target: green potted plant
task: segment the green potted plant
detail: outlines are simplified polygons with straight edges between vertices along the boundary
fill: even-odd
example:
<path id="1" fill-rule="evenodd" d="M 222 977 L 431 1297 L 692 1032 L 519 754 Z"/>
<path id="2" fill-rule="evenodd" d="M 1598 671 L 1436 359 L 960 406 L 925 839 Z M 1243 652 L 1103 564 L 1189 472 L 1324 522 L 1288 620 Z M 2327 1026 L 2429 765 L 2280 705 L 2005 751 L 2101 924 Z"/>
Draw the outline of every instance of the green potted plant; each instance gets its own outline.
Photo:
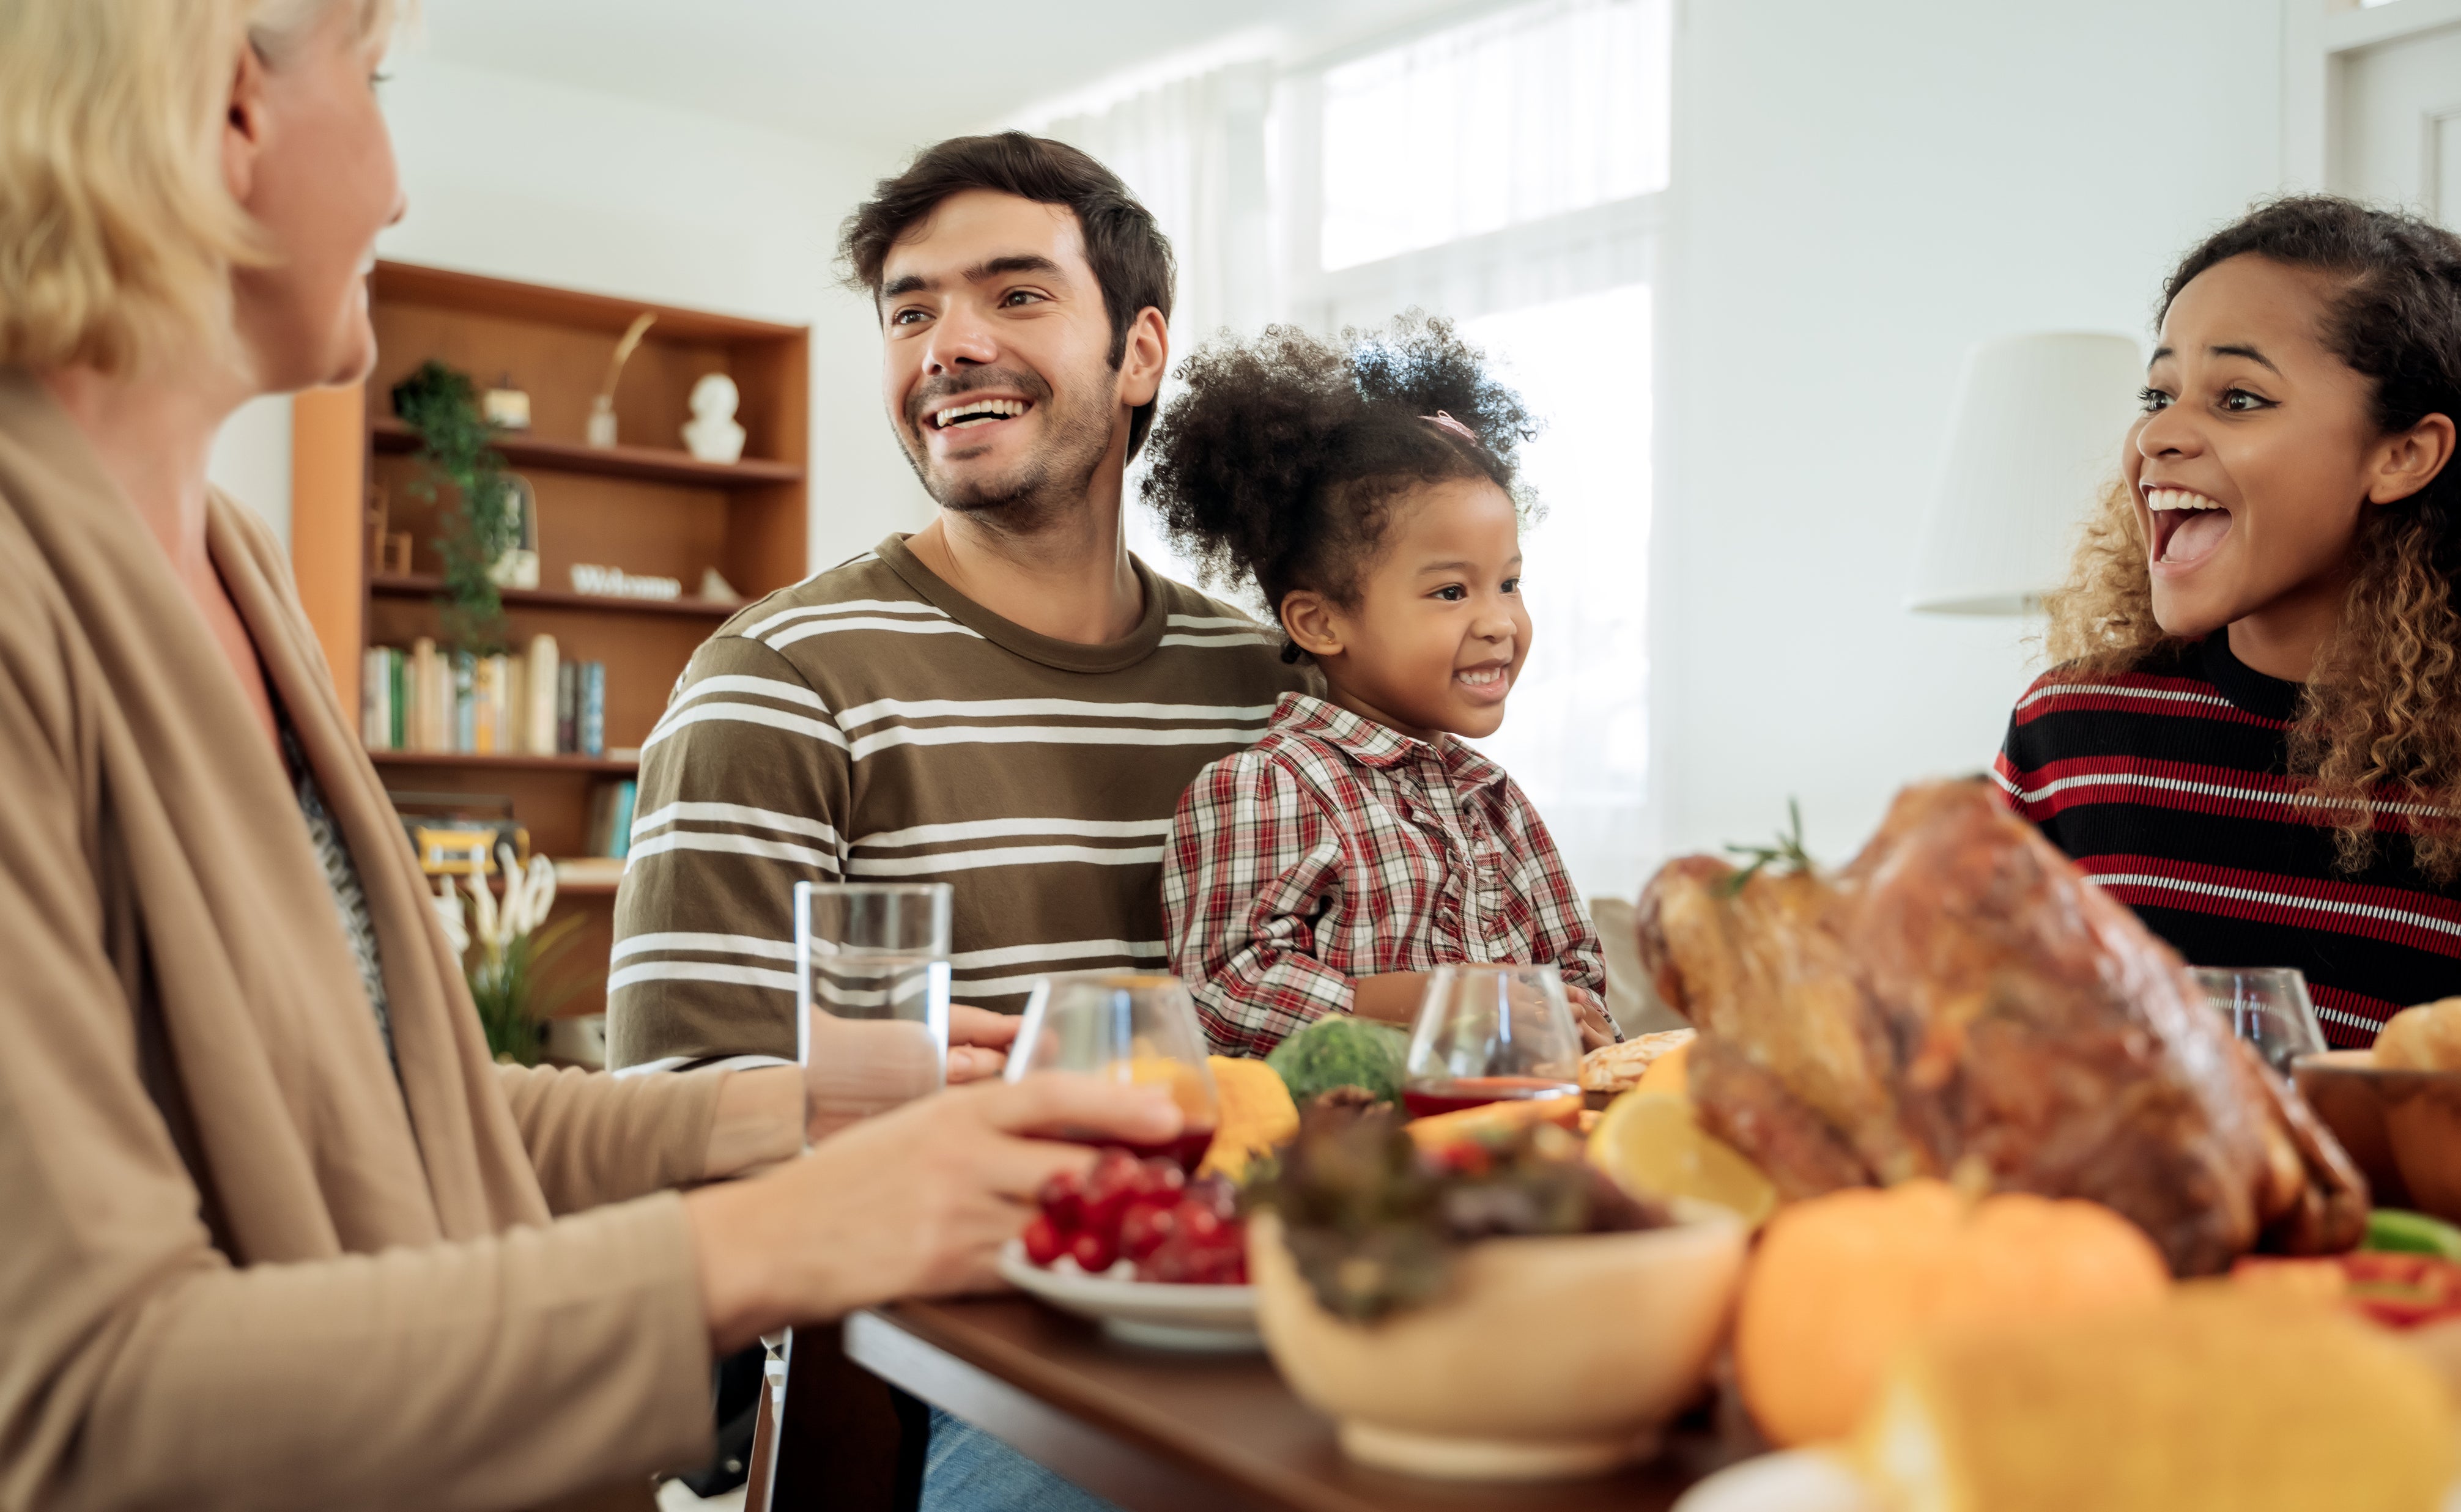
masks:
<path id="1" fill-rule="evenodd" d="M 521 507 L 503 458 L 492 446 L 496 429 L 482 416 L 478 388 L 468 375 L 431 358 L 390 392 L 396 414 L 419 440 L 417 457 L 426 469 L 412 485 L 415 496 L 431 502 L 438 499 L 439 483 L 452 486 L 459 500 L 434 544 L 443 562 L 444 594 L 439 599 L 443 641 L 477 655 L 496 654 L 506 648 L 507 628 L 493 568 L 508 550 L 521 543 Z"/>

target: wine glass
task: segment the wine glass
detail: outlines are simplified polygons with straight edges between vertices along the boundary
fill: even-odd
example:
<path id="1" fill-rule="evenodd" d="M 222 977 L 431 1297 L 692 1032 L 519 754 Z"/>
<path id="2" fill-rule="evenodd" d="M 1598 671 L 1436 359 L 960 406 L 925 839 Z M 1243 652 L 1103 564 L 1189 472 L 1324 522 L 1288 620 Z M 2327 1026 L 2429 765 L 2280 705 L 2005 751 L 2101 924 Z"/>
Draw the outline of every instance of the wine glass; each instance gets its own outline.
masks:
<path id="1" fill-rule="evenodd" d="M 1413 1118 L 1440 1114 L 1494 1102 L 1577 1095 L 1581 1039 L 1569 1009 L 1559 971 L 1552 967 L 1482 964 L 1443 965 L 1431 971 L 1406 1054 L 1402 1101 Z"/>
<path id="2" fill-rule="evenodd" d="M 1035 982 L 1003 1076 L 1013 1082 L 1038 1071 L 1063 1070 L 1127 1083 L 1168 1086 L 1183 1114 L 1183 1129 L 1178 1139 L 1158 1146 L 1125 1146 L 1141 1157 L 1165 1157 L 1191 1175 L 1206 1154 L 1218 1122 L 1219 1103 L 1193 1002 L 1183 983 L 1170 975 L 1124 971 L 1088 971 L 1049 975 Z M 1085 1142 L 1119 1143 L 1096 1138 Z"/>
<path id="3" fill-rule="evenodd" d="M 808 1105 L 807 1133 L 815 1138 L 940 1089 L 945 1081 L 949 1027 L 952 888 L 946 884 L 805 884 L 794 887 L 798 1011 L 798 1060 L 804 1072 Z"/>
<path id="4" fill-rule="evenodd" d="M 2249 1042 L 2274 1069 L 2287 1075 L 2297 1056 L 2321 1053 L 2326 1048 L 2301 971 L 2288 968 L 2194 969 L 2194 974 L 2212 1005 L 2229 1017 L 2235 1036 Z"/>

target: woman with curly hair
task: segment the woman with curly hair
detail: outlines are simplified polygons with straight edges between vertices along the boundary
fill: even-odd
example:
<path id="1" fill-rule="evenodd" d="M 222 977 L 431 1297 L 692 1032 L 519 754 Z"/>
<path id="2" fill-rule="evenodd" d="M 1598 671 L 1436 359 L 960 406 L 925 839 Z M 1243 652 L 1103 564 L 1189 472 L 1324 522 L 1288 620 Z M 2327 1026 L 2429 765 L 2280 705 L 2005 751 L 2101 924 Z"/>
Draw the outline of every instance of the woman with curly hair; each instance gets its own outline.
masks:
<path id="1" fill-rule="evenodd" d="M 1459 738 L 1494 733 L 1531 640 L 1522 592 L 1515 451 L 1535 430 L 1524 407 L 1444 322 L 1406 318 L 1391 330 L 1323 342 L 1287 327 L 1201 352 L 1182 369 L 1186 388 L 1157 427 L 1145 494 L 1179 543 L 1220 577 L 1253 583 L 1286 632 L 1286 659 L 1310 658 L 1324 675 L 1326 695 L 1284 694 L 1257 745 L 1208 766 L 1181 799 L 1165 862 L 1165 900 L 1173 968 L 1191 983 L 1209 1036 L 1226 1054 L 1262 1054 L 1304 1024 L 1331 1012 L 1409 1023 L 1431 968 L 1452 962 L 1558 965 L 1589 1044 L 1611 1040 L 1599 941 L 1548 830 L 1516 784 Z"/>
<path id="2" fill-rule="evenodd" d="M 2299 967 L 2334 1043 L 2365 1046 L 2398 1008 L 2461 991 L 2461 623 L 2452 589 L 2461 560 L 2461 471 L 2450 467 L 2461 408 L 2461 238 L 2417 218 L 2316 195 L 2266 204 L 2193 250 L 2166 282 L 2143 409 L 2124 456 L 2125 476 L 2088 528 L 2067 586 L 2050 600 L 2052 670 L 2019 701 L 1997 771 L 2015 806 L 2195 965 Z"/>

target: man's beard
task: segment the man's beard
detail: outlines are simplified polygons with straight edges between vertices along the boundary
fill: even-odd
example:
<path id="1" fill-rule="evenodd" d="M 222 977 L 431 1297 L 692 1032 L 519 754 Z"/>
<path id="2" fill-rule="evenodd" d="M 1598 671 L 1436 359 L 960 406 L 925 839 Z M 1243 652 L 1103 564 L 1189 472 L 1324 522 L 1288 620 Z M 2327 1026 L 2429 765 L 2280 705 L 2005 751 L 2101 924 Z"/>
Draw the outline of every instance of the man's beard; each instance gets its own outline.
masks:
<path id="1" fill-rule="evenodd" d="M 992 369 L 969 374 L 962 380 L 922 384 L 909 402 L 906 429 L 900 438 L 921 484 L 941 507 L 974 518 L 1007 534 L 1030 535 L 1044 522 L 1082 504 L 1109 449 L 1113 425 L 1104 401 L 1107 385 L 1098 380 L 1073 386 L 1062 403 L 1048 383 L 1027 371 Z M 931 463 L 923 406 L 974 391 L 1002 388 L 1023 393 L 1045 418 L 1045 442 L 1005 477 L 955 479 L 937 472 Z"/>

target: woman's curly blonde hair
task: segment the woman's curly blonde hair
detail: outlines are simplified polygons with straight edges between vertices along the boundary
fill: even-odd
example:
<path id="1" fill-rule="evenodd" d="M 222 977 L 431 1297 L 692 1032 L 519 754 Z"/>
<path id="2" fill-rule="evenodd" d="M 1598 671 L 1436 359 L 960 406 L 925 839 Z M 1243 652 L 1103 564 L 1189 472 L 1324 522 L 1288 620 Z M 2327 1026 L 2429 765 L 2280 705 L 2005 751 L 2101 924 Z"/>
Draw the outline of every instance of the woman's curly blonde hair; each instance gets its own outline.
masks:
<path id="1" fill-rule="evenodd" d="M 2319 652 L 2289 735 L 2291 773 L 2307 779 L 2308 813 L 2335 829 L 2340 868 L 2355 873 L 2374 857 L 2377 826 L 2408 831 L 2418 869 L 2439 886 L 2461 875 L 2461 617 L 2452 589 L 2461 566 L 2461 465 L 2450 465 L 2410 500 L 2366 509 L 2350 549 L 2354 574 L 2336 630 Z M 2461 238 L 2421 219 L 2328 196 L 2299 196 L 2263 205 L 2191 252 L 2165 284 L 2160 315 L 2193 278 L 2230 257 L 2251 254 L 2343 280 L 2324 323 L 2327 346 L 2374 384 L 2374 420 L 2383 435 L 2408 429 L 2433 413 L 2461 419 Z M 2129 488 L 2115 481 L 2086 526 L 2065 586 L 2047 597 L 2049 658 L 2090 676 L 2125 671 L 2172 640 L 2153 616 L 2147 548 Z"/>

